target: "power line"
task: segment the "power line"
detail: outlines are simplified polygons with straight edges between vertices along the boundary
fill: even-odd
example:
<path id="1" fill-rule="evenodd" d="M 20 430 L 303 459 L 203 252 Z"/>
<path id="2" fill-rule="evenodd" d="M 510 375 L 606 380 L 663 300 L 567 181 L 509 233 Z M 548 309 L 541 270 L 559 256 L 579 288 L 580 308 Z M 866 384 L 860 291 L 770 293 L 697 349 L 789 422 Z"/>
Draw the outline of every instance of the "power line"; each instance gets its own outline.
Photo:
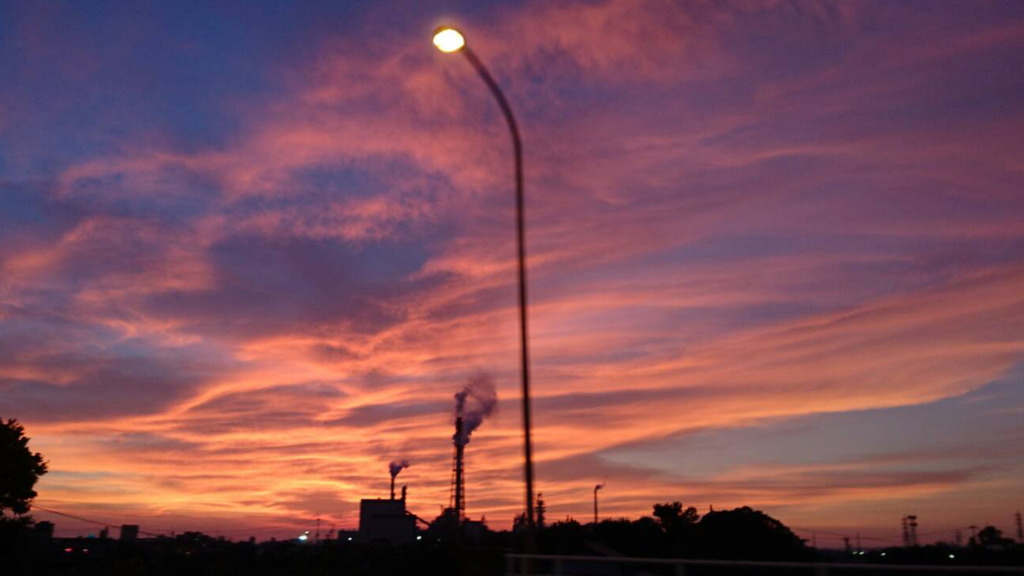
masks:
<path id="1" fill-rule="evenodd" d="M 118 525 L 118 524 L 91 519 L 54 510 L 41 507 L 33 503 L 29 506 L 40 511 L 52 514 L 102 526 L 107 528 Z M 160 537 L 164 534 L 160 534 L 139 530 L 139 533 L 155 537 Z"/>
<path id="2" fill-rule="evenodd" d="M 40 511 L 49 513 L 109 528 L 120 525 L 114 522 L 107 522 L 83 517 L 42 507 L 32 502 L 31 507 Z M 296 526 L 282 525 L 277 526 L 268 526 L 256 528 L 243 528 L 215 531 L 219 534 L 235 533 L 258 532 L 273 530 L 294 530 Z M 139 533 L 155 537 L 165 536 L 162 534 L 139 530 Z M 302 522 L 301 520 L 296 520 L 296 524 Z M 189 531 L 184 529 L 182 532 Z"/>
<path id="3" fill-rule="evenodd" d="M 955 527 L 942 530 L 938 530 L 920 533 L 919 532 L 918 536 L 931 536 L 941 534 L 947 534 L 954 533 L 958 530 L 969 529 L 969 525 L 964 527 Z"/>
<path id="4" fill-rule="evenodd" d="M 812 533 L 816 535 L 822 535 L 831 537 L 837 539 L 841 539 L 848 536 L 848 534 L 841 533 L 802 527 L 791 527 L 792 530 L 807 533 Z M 860 540 L 883 541 L 891 541 L 892 537 L 864 536 L 860 536 Z"/>
<path id="5" fill-rule="evenodd" d="M 224 530 L 217 531 L 218 534 L 237 533 L 256 532 L 272 530 L 293 530 L 298 529 L 294 526 L 287 526 L 284 525 L 280 526 L 272 526 L 257 528 L 243 528 Z"/>
<path id="6" fill-rule="evenodd" d="M 46 510 L 37 504 L 41 502 L 48 506 L 58 505 L 63 507 L 64 503 L 70 506 L 90 506 L 94 504 L 90 502 L 59 500 L 49 501 L 51 500 L 42 500 L 37 498 L 29 505 L 40 510 Z M 115 522 L 103 522 L 105 525 L 112 526 L 123 524 L 131 523 L 134 517 L 126 516 L 120 516 L 121 519 Z M 99 523 L 100 521 L 81 518 L 80 519 L 94 523 Z M 67 516 L 66 512 L 64 515 Z"/>
<path id="7" fill-rule="evenodd" d="M 35 504 L 29 504 L 33 508 L 45 512 L 89 523 L 100 525 L 105 527 L 109 527 L 117 525 L 116 523 L 105 522 L 86 518 L 41 507 Z"/>

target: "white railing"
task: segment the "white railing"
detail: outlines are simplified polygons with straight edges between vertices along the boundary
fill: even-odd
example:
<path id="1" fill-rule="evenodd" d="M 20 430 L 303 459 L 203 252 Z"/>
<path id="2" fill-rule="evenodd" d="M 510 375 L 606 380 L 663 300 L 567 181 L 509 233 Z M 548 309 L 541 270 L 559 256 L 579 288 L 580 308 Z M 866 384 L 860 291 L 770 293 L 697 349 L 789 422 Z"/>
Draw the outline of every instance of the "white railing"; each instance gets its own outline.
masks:
<path id="1" fill-rule="evenodd" d="M 996 574 L 1013 574 L 1024 576 L 1024 567 L 912 565 L 824 563 L 802 562 L 760 562 L 684 559 L 607 557 L 526 554 L 510 553 L 506 555 L 506 576 L 573 576 L 572 572 L 566 572 L 566 565 L 579 564 L 590 565 L 586 573 L 594 573 L 593 568 L 603 565 L 613 568 L 625 568 L 629 566 L 672 567 L 672 576 L 686 576 L 687 568 L 697 566 L 743 569 L 745 574 L 754 575 L 759 573 L 758 569 L 770 569 L 775 575 L 785 570 L 791 573 L 824 576 L 834 572 L 875 572 L 885 574 L 899 572 L 938 574 L 959 574 L 968 573 L 981 575 Z"/>

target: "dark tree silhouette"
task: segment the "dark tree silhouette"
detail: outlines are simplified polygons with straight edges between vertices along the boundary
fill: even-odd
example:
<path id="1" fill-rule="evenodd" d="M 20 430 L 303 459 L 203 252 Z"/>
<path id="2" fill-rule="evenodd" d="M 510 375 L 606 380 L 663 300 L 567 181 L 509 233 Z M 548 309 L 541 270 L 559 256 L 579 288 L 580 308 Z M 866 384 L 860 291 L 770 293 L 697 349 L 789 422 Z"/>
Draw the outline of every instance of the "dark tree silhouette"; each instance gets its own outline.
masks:
<path id="1" fill-rule="evenodd" d="M 537 529 L 543 529 L 545 526 L 545 520 L 546 506 L 541 492 L 537 494 L 535 509 L 536 523 Z"/>
<path id="2" fill-rule="evenodd" d="M 24 428 L 14 419 L 9 419 L 5 422 L 0 418 L 0 519 L 4 518 L 5 511 L 9 510 L 15 515 L 23 515 L 29 511 L 31 500 L 38 494 L 33 489 L 39 477 L 47 472 L 47 466 L 40 453 L 32 453 L 28 446 L 29 437 L 24 436 Z"/>
<path id="3" fill-rule="evenodd" d="M 633 521 L 626 519 L 606 519 L 593 526 L 594 541 L 603 545 L 594 549 L 605 555 L 612 551 L 628 556 L 641 557 L 655 557 L 663 555 L 664 545 L 664 533 L 652 517 L 642 517 Z"/>
<path id="4" fill-rule="evenodd" d="M 978 531 L 976 539 L 976 544 L 985 547 L 1009 547 L 1015 544 L 1013 539 L 1004 537 L 1001 530 L 993 526 L 989 525 Z"/>
<path id="5" fill-rule="evenodd" d="M 525 513 L 519 513 L 514 516 L 513 523 L 513 532 L 518 533 L 525 530 L 527 525 L 527 522 Z"/>
<path id="6" fill-rule="evenodd" d="M 686 527 L 695 525 L 699 519 L 699 515 L 694 507 L 689 507 L 684 510 L 681 502 L 677 501 L 671 503 L 659 504 L 653 504 L 653 514 L 663 529 L 669 533 L 674 533 L 682 530 Z"/>
<path id="7" fill-rule="evenodd" d="M 699 547 L 703 556 L 744 560 L 795 560 L 808 558 L 811 554 L 804 541 L 778 520 L 760 511 L 745 507 L 731 510 L 709 512 L 699 521 L 697 533 L 700 541 Z"/>

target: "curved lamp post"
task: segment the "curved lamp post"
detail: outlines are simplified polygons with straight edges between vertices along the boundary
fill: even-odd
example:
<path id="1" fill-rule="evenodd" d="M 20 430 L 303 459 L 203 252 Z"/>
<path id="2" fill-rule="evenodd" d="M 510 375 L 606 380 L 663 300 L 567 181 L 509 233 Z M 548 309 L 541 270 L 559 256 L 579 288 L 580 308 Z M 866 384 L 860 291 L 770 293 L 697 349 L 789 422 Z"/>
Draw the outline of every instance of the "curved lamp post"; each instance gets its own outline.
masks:
<path id="1" fill-rule="evenodd" d="M 527 329 L 527 295 L 526 284 L 522 145 L 517 123 L 507 99 L 484 65 L 466 44 L 464 35 L 453 27 L 441 27 L 434 31 L 433 43 L 441 51 L 447 53 L 461 52 L 486 84 L 497 101 L 510 129 L 514 151 L 516 195 L 516 220 L 518 255 L 519 302 L 521 358 L 522 406 L 524 444 L 524 471 L 526 490 L 527 546 L 532 553 L 535 524 L 533 489 L 533 469 L 532 456 L 529 363 Z"/>

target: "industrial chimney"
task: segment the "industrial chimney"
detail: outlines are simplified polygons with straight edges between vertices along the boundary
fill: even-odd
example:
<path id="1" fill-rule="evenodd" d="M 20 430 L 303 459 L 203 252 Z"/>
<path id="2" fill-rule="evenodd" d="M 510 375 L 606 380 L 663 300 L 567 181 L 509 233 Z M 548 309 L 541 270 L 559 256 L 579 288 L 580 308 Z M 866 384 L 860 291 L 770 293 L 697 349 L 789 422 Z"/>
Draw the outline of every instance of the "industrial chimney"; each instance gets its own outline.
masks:
<path id="1" fill-rule="evenodd" d="M 453 442 L 455 449 L 453 467 L 453 479 L 452 496 L 450 506 L 453 512 L 455 518 L 461 521 L 464 515 L 465 507 L 464 482 L 464 449 L 466 440 L 463 434 L 463 419 L 460 415 L 455 422 L 455 433 L 453 437 Z"/>
<path id="2" fill-rule="evenodd" d="M 465 512 L 464 449 L 474 431 L 490 416 L 496 412 L 498 400 L 495 387 L 490 377 L 484 374 L 479 374 L 470 378 L 468 383 L 455 396 L 455 431 L 453 442 L 455 448 L 450 508 L 455 519 L 462 522 Z"/>
<path id="3" fill-rule="evenodd" d="M 409 467 L 409 461 L 404 459 L 400 460 L 394 460 L 389 463 L 389 471 L 391 479 L 390 488 L 390 499 L 395 500 L 395 480 L 398 474 L 405 468 Z"/>

